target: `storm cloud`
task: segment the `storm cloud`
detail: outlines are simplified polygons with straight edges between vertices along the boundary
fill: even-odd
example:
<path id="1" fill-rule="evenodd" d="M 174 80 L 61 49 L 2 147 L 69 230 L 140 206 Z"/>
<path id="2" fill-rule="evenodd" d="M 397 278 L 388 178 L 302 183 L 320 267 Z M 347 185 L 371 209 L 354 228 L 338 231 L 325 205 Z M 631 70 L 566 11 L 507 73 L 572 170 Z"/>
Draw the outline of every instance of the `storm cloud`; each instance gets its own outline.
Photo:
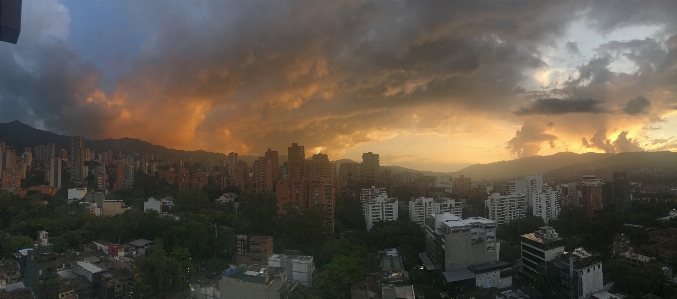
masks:
<path id="1" fill-rule="evenodd" d="M 538 99 L 529 107 L 522 108 L 513 112 L 516 115 L 522 115 L 541 114 L 545 115 L 556 114 L 579 113 L 590 113 L 594 114 L 607 112 L 604 108 L 600 107 L 603 101 L 590 98 L 580 99 L 568 99 L 549 98 L 545 99 Z"/>
<path id="2" fill-rule="evenodd" d="M 618 5 L 603 13 L 596 3 L 570 2 L 526 2 L 516 5 L 500 2 L 485 3 L 461 2 L 444 3 L 401 1 L 385 3 L 365 1 L 301 2 L 212 1 L 208 2 L 120 2 L 128 27 L 141 37 L 140 45 L 111 64 L 129 66 L 112 72 L 67 40 L 72 19 L 66 6 L 54 0 L 25 5 L 26 23 L 18 46 L 0 44 L 0 121 L 19 120 L 53 131 L 95 138 L 135 137 L 173 148 L 260 154 L 270 147 L 281 149 L 296 141 L 310 148 L 326 148 L 334 160 L 348 149 L 393 138 L 399 134 L 438 134 L 441 138 L 459 140 L 465 133 L 477 136 L 496 131 L 494 119 L 523 125 L 502 132 L 496 143 L 505 153 L 521 157 L 538 154 L 544 145 L 568 138 L 576 143 L 600 126 L 615 127 L 625 121 L 608 112 L 621 110 L 630 115 L 641 115 L 649 109 L 658 116 L 675 102 L 674 83 L 677 78 L 675 37 L 662 41 L 650 38 L 639 42 L 620 41 L 600 47 L 592 57 L 577 55 L 576 71 L 557 88 L 546 90 L 534 87 L 533 73 L 553 68 L 544 47 L 560 43 L 573 21 L 581 20 L 602 33 L 647 21 L 641 16 L 654 12 L 654 6 L 645 14 L 626 11 Z M 622 73 L 613 66 L 618 56 L 643 67 L 636 73 Z M 672 28 L 674 8 L 666 4 L 662 17 L 650 22 Z M 613 151 L 633 147 L 637 132 L 622 128 L 627 132 Z M 555 119 L 556 126 L 548 126 L 543 117 L 582 117 L 575 123 Z M 586 50 L 567 37 L 565 47 L 570 53 Z M 627 102 L 627 94 L 642 94 L 650 106 L 636 99 Z M 92 36 L 92 43 L 106 44 L 97 36 Z M 593 12 L 601 14 L 602 19 L 589 18 Z M 605 132 L 600 144 L 602 150 L 607 139 Z M 538 92 L 536 101 L 525 98 Z"/>
<path id="3" fill-rule="evenodd" d="M 650 104 L 651 104 L 649 100 L 642 96 L 638 96 L 638 97 L 628 101 L 626 105 L 622 109 L 623 112 L 630 115 L 636 115 L 643 114 L 647 113 L 650 108 Z"/>

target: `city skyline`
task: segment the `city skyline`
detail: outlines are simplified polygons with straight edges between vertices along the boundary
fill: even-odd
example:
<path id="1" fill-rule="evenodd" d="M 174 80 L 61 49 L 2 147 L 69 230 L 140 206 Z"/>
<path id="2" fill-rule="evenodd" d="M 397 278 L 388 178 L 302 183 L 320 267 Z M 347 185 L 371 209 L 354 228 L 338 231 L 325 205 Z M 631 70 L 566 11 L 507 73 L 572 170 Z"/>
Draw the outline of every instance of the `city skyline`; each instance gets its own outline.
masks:
<path id="1" fill-rule="evenodd" d="M 281 151 L 294 141 L 306 147 L 307 156 L 320 152 L 328 154 L 331 161 L 343 158 L 359 161 L 363 152 L 379 153 L 381 164 L 437 171 L 455 171 L 466 165 L 561 152 L 616 152 L 677 149 L 677 98 L 675 94 L 677 42 L 675 15 L 677 5 L 667 1 L 643 5 L 631 3 L 525 3 L 521 5 L 459 3 L 446 5 L 430 3 L 398 2 L 391 5 L 363 2 L 326 4 L 214 2 L 153 2 L 149 3 L 58 1 L 24 2 L 21 35 L 16 45 L 0 43 L 0 78 L 12 79 L 0 81 L 0 122 L 16 120 L 51 131 L 93 139 L 132 137 L 171 148 L 262 156 L 269 147 Z"/>

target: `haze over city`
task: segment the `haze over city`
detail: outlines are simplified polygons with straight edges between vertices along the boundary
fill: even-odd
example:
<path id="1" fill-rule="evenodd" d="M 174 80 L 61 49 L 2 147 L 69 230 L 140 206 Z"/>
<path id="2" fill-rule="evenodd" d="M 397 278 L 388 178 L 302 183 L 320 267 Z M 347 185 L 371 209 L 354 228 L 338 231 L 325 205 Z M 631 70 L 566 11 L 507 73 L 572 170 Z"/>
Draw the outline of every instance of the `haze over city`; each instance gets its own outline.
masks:
<path id="1" fill-rule="evenodd" d="M 353 1 L 332 3 L 220 1 L 216 2 L 44 1 L 24 2 L 21 44 L 0 44 L 0 122 L 16 120 L 50 131 L 94 139 L 131 137 L 178 149 L 261 155 L 269 148 L 283 149 L 291 142 L 303 143 L 311 153 L 326 152 L 333 161 L 343 158 L 357 160 L 366 151 L 379 152 L 383 165 L 397 165 L 425 170 L 452 171 L 472 163 L 481 163 L 562 152 L 613 152 L 675 150 L 677 144 L 673 136 L 677 129 L 677 99 L 675 95 L 677 39 L 675 35 L 675 2 L 591 2 L 458 3 L 442 5 L 436 2 L 371 2 Z"/>

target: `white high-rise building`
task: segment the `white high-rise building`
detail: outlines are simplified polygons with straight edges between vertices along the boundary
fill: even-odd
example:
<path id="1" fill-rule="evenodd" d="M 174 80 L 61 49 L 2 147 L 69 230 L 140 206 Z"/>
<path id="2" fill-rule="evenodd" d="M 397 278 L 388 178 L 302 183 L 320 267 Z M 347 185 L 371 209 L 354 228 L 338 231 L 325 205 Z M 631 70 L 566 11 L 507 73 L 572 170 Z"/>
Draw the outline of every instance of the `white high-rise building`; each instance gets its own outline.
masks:
<path id="1" fill-rule="evenodd" d="M 561 209 L 561 197 L 559 192 L 548 187 L 545 192 L 539 193 L 535 195 L 534 205 L 533 210 L 533 215 L 536 216 L 541 217 L 547 224 L 549 220 L 556 220 L 558 216 Z"/>
<path id="2" fill-rule="evenodd" d="M 362 207 L 363 215 L 365 215 L 366 209 L 366 202 L 372 199 L 379 197 L 384 197 L 388 198 L 387 193 L 385 188 L 377 188 L 374 186 L 370 187 L 372 188 L 365 188 L 361 190 L 360 196 L 360 200 Z"/>
<path id="3" fill-rule="evenodd" d="M 462 203 L 458 202 L 453 199 L 445 198 L 438 199 L 419 197 L 421 198 L 412 199 L 409 203 L 409 212 L 410 220 L 424 227 L 426 217 L 431 214 L 450 213 L 458 217 L 462 217 Z"/>
<path id="4" fill-rule="evenodd" d="M 381 194 L 374 198 L 367 200 L 364 204 L 364 209 L 363 211 L 368 232 L 372 228 L 375 222 L 382 221 L 394 221 L 398 219 L 398 200 L 395 198 L 388 198 L 386 194 Z"/>
<path id="5" fill-rule="evenodd" d="M 518 194 L 513 194 L 502 196 L 498 193 L 492 193 L 485 202 L 485 206 L 488 210 L 489 219 L 496 221 L 498 225 L 503 225 L 513 220 L 526 217 L 527 210 L 529 204 L 526 195 Z"/>
<path id="6" fill-rule="evenodd" d="M 543 192 L 543 178 L 542 174 L 539 174 L 531 176 L 527 176 L 523 179 L 509 182 L 509 190 L 510 194 L 518 194 L 525 195 L 529 201 L 529 206 L 533 208 L 534 205 L 535 195 Z"/>

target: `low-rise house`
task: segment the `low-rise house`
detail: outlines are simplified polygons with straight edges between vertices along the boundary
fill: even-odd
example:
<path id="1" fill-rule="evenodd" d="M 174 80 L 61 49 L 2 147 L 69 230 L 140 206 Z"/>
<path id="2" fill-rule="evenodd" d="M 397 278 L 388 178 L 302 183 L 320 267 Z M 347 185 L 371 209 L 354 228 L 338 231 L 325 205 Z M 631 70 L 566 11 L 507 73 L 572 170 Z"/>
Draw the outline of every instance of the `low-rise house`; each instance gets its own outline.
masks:
<path id="1" fill-rule="evenodd" d="M 382 287 L 382 299 L 414 299 L 416 298 L 413 285 L 401 286 L 386 285 Z"/>
<path id="2" fill-rule="evenodd" d="M 21 271 L 19 263 L 13 260 L 5 260 L 0 263 L 0 289 L 5 289 L 7 285 L 19 282 L 21 279 Z"/>
<path id="3" fill-rule="evenodd" d="M 146 254 L 146 250 L 155 242 L 149 240 L 143 239 L 139 239 L 134 241 L 128 243 L 128 244 L 136 249 L 138 254 L 142 256 Z"/>
<path id="4" fill-rule="evenodd" d="M 237 196 L 237 194 L 230 192 L 229 193 L 225 193 L 220 197 L 214 200 L 217 202 L 223 204 L 231 202 L 233 202 Z"/>

